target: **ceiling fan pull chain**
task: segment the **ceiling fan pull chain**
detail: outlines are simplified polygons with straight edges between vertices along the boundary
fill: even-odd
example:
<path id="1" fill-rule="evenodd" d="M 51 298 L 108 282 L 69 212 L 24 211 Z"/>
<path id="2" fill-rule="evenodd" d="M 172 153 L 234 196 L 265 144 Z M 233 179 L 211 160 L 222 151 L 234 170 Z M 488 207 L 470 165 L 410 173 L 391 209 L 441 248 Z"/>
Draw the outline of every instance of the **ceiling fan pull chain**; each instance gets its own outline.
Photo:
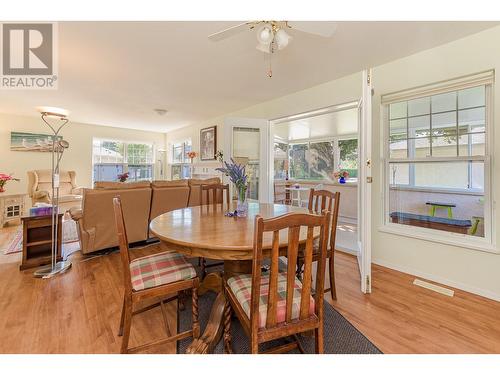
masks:
<path id="1" fill-rule="evenodd" d="M 275 44 L 274 40 L 273 40 L 270 45 L 269 62 L 269 66 L 268 77 L 271 78 L 272 78 L 272 57 L 275 51 L 275 47 L 274 42 Z"/>
<path id="2" fill-rule="evenodd" d="M 271 78 L 272 78 L 272 54 L 273 53 L 269 54 L 269 66 L 268 77 Z"/>

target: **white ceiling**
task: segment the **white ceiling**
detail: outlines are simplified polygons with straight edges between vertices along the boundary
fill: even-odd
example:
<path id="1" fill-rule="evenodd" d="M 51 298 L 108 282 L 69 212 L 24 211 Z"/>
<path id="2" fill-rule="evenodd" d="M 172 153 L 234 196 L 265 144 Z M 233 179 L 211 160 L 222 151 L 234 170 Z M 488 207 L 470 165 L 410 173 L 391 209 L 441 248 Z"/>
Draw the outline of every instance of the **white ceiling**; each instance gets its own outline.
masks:
<path id="1" fill-rule="evenodd" d="M 336 112 L 285 122 L 274 125 L 273 129 L 275 136 L 284 141 L 289 141 L 313 138 L 323 138 L 335 136 L 341 136 L 357 134 L 358 130 L 358 112 L 357 108 L 353 108 Z"/>
<path id="2" fill-rule="evenodd" d="M 71 121 L 165 132 L 253 105 L 334 79 L 472 34 L 498 24 L 489 22 L 340 22 L 334 36 L 328 39 L 291 30 L 293 39 L 287 48 L 273 56 L 273 79 L 267 78 L 267 56 L 255 49 L 256 41 L 254 32 L 248 31 L 216 43 L 207 40 L 208 35 L 240 22 L 65 22 L 59 23 L 59 90 L 0 91 L 0 112 L 31 115 L 36 116 L 34 107 L 42 105 L 61 107 L 71 110 Z M 163 117 L 153 112 L 153 108 L 165 108 L 170 111 Z"/>

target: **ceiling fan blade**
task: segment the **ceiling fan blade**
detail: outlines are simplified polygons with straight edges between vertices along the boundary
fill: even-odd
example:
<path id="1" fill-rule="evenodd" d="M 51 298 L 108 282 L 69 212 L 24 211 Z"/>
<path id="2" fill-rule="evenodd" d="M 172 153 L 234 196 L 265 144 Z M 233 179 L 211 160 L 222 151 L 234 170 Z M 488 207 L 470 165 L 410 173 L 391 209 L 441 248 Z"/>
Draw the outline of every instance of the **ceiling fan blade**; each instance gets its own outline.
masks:
<path id="1" fill-rule="evenodd" d="M 237 34 L 247 29 L 248 29 L 249 22 L 245 22 L 231 27 L 218 32 L 212 34 L 208 36 L 209 39 L 214 42 L 222 40 L 228 38 Z"/>
<path id="2" fill-rule="evenodd" d="M 331 21 L 288 21 L 288 25 L 293 29 L 304 32 L 324 37 L 331 37 L 335 32 L 337 28 L 337 22 Z"/>

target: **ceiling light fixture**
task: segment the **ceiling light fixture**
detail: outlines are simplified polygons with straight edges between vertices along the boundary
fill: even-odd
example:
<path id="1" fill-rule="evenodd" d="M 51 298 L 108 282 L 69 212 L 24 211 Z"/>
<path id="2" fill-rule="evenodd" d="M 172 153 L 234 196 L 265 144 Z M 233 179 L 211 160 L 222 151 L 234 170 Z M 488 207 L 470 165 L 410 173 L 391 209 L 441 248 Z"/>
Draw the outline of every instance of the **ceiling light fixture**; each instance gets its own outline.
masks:
<path id="1" fill-rule="evenodd" d="M 69 111 L 66 110 L 61 108 L 44 106 L 39 106 L 41 107 L 36 107 L 36 109 L 42 116 L 47 117 L 62 119 L 66 119 L 69 115 Z"/>
<path id="2" fill-rule="evenodd" d="M 157 114 L 161 116 L 165 115 L 168 111 L 165 109 L 154 109 L 154 110 Z"/>
<path id="3" fill-rule="evenodd" d="M 257 37 L 258 43 L 256 47 L 259 51 L 269 54 L 269 67 L 268 76 L 272 78 L 272 54 L 278 50 L 282 50 L 289 44 L 291 37 L 285 30 L 285 28 L 291 28 L 286 21 L 262 21 L 258 24 L 262 24 L 257 30 Z M 250 28 L 256 27 L 254 26 Z"/>

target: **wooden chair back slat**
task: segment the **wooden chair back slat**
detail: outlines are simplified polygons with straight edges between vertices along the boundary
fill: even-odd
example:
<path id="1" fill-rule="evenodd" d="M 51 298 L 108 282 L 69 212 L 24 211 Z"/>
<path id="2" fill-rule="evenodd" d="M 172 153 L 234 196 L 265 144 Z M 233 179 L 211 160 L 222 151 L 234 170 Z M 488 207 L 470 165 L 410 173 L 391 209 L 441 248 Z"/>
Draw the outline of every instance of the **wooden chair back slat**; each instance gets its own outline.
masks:
<path id="1" fill-rule="evenodd" d="M 331 226 L 329 240 L 329 247 L 333 252 L 335 248 L 336 237 L 336 233 L 338 221 L 339 208 L 340 204 L 340 192 L 335 192 L 334 195 L 334 202 L 333 207 L 331 210 Z"/>
<path id="2" fill-rule="evenodd" d="M 304 251 L 304 271 L 302 281 L 302 289 L 300 309 L 300 319 L 305 319 L 309 314 L 310 307 L 309 304 L 311 293 L 312 271 L 313 245 L 314 238 L 313 235 L 314 231 L 314 227 L 308 227 L 308 231 L 306 245 Z"/>
<path id="3" fill-rule="evenodd" d="M 113 197 L 113 205 L 115 221 L 116 228 L 119 242 L 120 256 L 121 257 L 124 271 L 125 289 L 127 292 L 131 292 L 132 288 L 131 282 L 130 265 L 130 257 L 128 243 L 128 238 L 127 236 L 124 218 L 121 200 L 119 196 Z"/>
<path id="4" fill-rule="evenodd" d="M 262 265 L 262 246 L 264 221 L 258 214 L 255 218 L 254 239 L 254 246 L 252 268 L 252 285 L 250 309 L 250 323 L 252 332 L 257 332 L 259 328 L 259 314 L 260 292 Z"/>
<path id="5" fill-rule="evenodd" d="M 224 185 L 222 184 L 212 184 L 208 185 L 201 185 L 201 189 L 200 200 L 199 205 L 209 205 L 211 204 L 215 206 L 218 204 L 224 205 L 224 195 L 225 197 L 226 203 L 229 207 L 230 203 L 229 184 Z M 205 200 L 203 199 L 205 196 Z"/>
<path id="6" fill-rule="evenodd" d="M 268 303 L 267 314 L 266 327 L 269 328 L 276 326 L 277 306 L 278 298 L 278 294 L 274 291 L 277 291 L 278 284 L 279 264 L 279 231 L 274 231 L 273 234 L 272 250 L 271 255 L 271 262 L 269 278 L 269 286 Z"/>
<path id="7" fill-rule="evenodd" d="M 254 247 L 252 269 L 252 291 L 250 307 L 250 322 L 252 331 L 257 332 L 259 325 L 258 321 L 260 297 L 261 271 L 263 255 L 262 246 L 263 237 L 265 232 L 274 232 L 270 257 L 271 263 L 269 274 L 269 284 L 266 329 L 275 327 L 277 323 L 278 284 L 279 264 L 279 249 L 280 231 L 287 230 L 288 236 L 287 260 L 286 297 L 286 306 L 285 321 L 289 323 L 292 319 L 292 311 L 296 269 L 299 247 L 300 229 L 307 226 L 306 255 L 305 269 L 307 273 L 301 294 L 299 321 L 306 319 L 310 316 L 311 277 L 312 271 L 312 260 L 314 233 L 316 227 L 320 227 L 320 245 L 319 250 L 326 260 L 326 236 L 328 229 L 328 217 L 329 213 L 325 211 L 321 215 L 300 213 L 289 213 L 276 218 L 264 219 L 257 214 L 255 220 Z M 318 267 L 318 279 L 324 282 L 324 261 L 323 268 Z M 324 295 L 317 292 L 323 289 L 322 283 L 316 286 L 317 294 Z M 314 313 L 318 314 L 317 308 Z"/>
<path id="8" fill-rule="evenodd" d="M 291 321 L 293 302 L 294 292 L 295 277 L 297 262 L 298 250 L 299 244 L 300 226 L 294 226 L 289 228 L 288 233 L 287 265 L 287 273 L 286 296 L 286 323 Z"/>

